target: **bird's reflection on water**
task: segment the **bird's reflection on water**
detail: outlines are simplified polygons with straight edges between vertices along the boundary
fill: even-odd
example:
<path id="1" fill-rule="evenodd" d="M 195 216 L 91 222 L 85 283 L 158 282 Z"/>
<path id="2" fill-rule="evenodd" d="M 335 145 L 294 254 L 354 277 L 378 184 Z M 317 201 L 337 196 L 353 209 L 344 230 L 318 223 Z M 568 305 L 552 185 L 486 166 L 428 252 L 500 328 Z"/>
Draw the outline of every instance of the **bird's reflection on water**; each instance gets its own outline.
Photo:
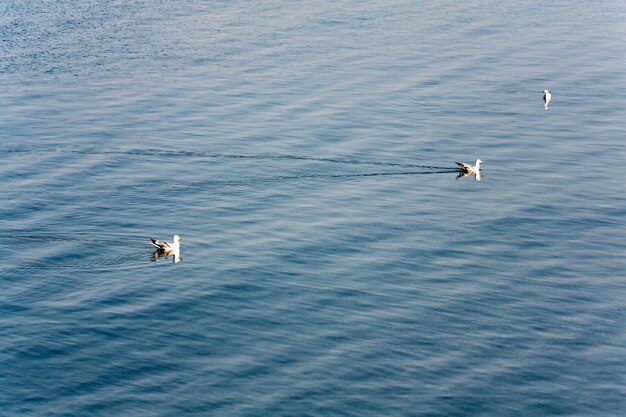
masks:
<path id="1" fill-rule="evenodd" d="M 460 171 L 458 175 L 457 174 L 457 179 L 460 178 L 472 175 L 474 176 L 475 181 L 481 181 L 483 177 L 480 172 L 476 172 L 472 173 L 473 172 Z"/>
<path id="2" fill-rule="evenodd" d="M 156 262 L 164 259 L 168 259 L 171 257 L 173 263 L 177 263 L 185 260 L 180 255 L 180 250 L 163 250 L 159 249 L 154 251 L 150 256 L 151 261 Z"/>

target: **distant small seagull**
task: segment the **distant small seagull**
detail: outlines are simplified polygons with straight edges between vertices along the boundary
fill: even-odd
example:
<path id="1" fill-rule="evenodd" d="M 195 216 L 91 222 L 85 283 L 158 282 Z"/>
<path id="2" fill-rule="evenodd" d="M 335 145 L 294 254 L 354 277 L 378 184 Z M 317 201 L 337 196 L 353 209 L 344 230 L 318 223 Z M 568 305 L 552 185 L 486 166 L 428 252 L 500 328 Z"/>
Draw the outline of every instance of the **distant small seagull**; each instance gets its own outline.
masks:
<path id="1" fill-rule="evenodd" d="M 173 242 L 168 242 L 154 239 L 150 239 L 151 244 L 159 250 L 164 251 L 178 251 L 180 246 L 178 242 L 185 239 L 177 235 L 173 235 Z"/>
<path id="2" fill-rule="evenodd" d="M 480 165 L 483 161 L 479 159 L 477 159 L 474 165 L 469 164 L 460 162 L 456 162 L 460 169 L 463 174 L 475 174 L 480 172 Z"/>
<path id="3" fill-rule="evenodd" d="M 543 93 L 544 93 L 543 98 L 544 104 L 544 108 L 547 109 L 549 104 L 552 99 L 552 95 L 550 90 L 544 90 Z"/>

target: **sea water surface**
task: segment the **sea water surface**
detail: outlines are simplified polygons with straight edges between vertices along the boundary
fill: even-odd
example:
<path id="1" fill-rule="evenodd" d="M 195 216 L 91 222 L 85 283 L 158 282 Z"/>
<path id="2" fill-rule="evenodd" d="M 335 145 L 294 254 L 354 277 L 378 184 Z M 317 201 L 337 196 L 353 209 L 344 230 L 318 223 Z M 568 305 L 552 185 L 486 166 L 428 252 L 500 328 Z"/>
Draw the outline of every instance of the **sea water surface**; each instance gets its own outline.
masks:
<path id="1" fill-rule="evenodd" d="M 0 416 L 615 416 L 626 414 L 626 203 L 624 181 L 626 126 L 626 4 L 622 1 L 356 1 L 48 0 L 5 0 L 0 7 Z M 175 233 L 183 236 L 180 262 L 152 257 L 148 237 L 170 240 Z M 483 159 L 482 179 L 456 178 L 455 161 L 471 162 Z M 551 89 L 554 101 L 544 110 L 542 90 Z"/>

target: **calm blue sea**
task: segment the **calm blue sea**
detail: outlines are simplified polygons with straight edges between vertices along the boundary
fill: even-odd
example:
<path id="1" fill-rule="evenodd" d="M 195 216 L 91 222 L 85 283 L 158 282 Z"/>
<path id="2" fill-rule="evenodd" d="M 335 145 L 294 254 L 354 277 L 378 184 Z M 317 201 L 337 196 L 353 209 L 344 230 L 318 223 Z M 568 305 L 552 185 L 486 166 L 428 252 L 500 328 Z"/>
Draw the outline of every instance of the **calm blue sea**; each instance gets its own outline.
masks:
<path id="1" fill-rule="evenodd" d="M 623 165 L 626 158 L 626 5 L 623 1 L 460 1 L 109 0 L 3 0 L 0 13 L 0 416 L 373 416 L 626 416 L 626 191 Z M 152 257 L 148 237 L 169 240 L 181 234 L 181 262 Z M 484 160 L 480 182 L 472 176 L 457 178 L 455 161 Z M 553 101 L 544 110 L 542 90 L 551 89 Z"/>

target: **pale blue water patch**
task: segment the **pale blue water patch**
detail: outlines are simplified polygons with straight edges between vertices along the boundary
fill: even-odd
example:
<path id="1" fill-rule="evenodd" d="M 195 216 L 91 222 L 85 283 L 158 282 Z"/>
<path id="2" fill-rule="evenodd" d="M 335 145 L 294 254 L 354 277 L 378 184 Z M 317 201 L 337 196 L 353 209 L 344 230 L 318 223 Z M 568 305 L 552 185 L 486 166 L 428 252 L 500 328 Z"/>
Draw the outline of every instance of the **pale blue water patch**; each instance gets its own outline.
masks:
<path id="1" fill-rule="evenodd" d="M 619 415 L 625 404 L 624 252 L 626 208 L 622 172 L 626 126 L 625 9 L 621 2 L 445 2 L 199 2 L 48 1 L 44 4 L 11 0 L 0 5 L 0 195 L 0 369 L 0 415 L 256 416 L 260 415 L 449 416 Z M 184 236 L 180 262 L 152 257 L 148 236 L 169 240 L 174 233 Z M 473 162 L 477 157 L 485 161 L 482 181 L 456 177 L 455 161 Z M 545 111 L 541 98 L 543 89 L 552 89 L 553 101 Z"/>

